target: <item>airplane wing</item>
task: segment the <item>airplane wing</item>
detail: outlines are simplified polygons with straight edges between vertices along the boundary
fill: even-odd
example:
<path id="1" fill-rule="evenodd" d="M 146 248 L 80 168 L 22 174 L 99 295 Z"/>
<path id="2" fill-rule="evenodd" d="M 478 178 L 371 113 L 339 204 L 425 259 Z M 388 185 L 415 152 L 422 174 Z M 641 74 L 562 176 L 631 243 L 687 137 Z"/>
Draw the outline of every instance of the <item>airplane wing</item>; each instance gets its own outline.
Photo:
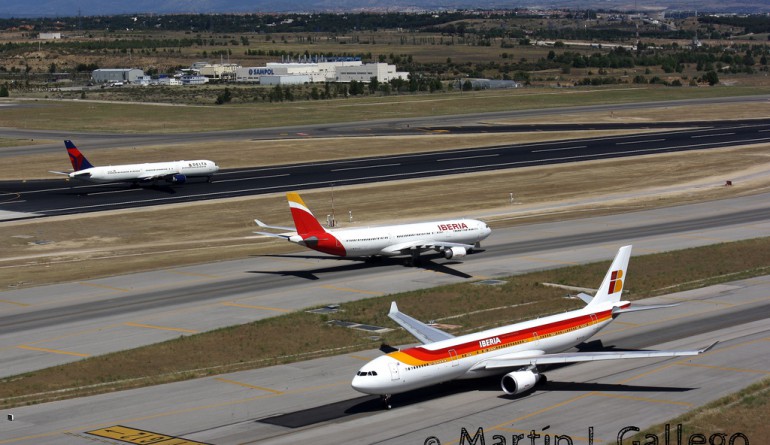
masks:
<path id="1" fill-rule="evenodd" d="M 137 178 L 138 180 L 143 181 L 152 181 L 158 179 L 163 179 L 170 178 L 176 175 L 181 174 L 179 171 L 175 171 L 171 172 L 166 172 L 159 174 L 146 174 Z"/>
<path id="2" fill-rule="evenodd" d="M 438 329 L 421 322 L 399 311 L 395 301 L 393 301 L 388 316 L 419 340 L 422 344 L 426 344 L 454 338 L 454 336 Z"/>
<path id="3" fill-rule="evenodd" d="M 439 242 L 432 240 L 415 240 L 407 242 L 396 244 L 383 249 L 384 252 L 392 254 L 407 254 L 416 249 L 421 251 L 433 249 L 438 249 L 456 247 L 462 247 L 468 250 L 473 249 L 474 245 L 461 243 L 443 242 Z"/>
<path id="4" fill-rule="evenodd" d="M 710 345 L 699 350 L 667 351 L 611 351 L 589 352 L 575 352 L 548 354 L 544 354 L 540 351 L 534 351 L 512 354 L 507 357 L 505 355 L 486 360 L 476 365 L 470 370 L 514 368 L 525 366 L 564 363 L 570 363 L 590 361 L 624 359 L 655 358 L 663 357 L 692 356 L 701 354 L 713 348 L 718 342 L 714 342 Z"/>

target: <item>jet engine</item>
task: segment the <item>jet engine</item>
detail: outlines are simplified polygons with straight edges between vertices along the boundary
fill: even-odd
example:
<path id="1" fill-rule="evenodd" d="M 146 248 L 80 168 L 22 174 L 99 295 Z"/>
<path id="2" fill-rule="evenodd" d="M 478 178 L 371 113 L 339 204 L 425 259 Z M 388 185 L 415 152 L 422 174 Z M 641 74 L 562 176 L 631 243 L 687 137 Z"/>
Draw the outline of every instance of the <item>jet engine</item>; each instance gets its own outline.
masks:
<path id="1" fill-rule="evenodd" d="M 528 370 L 523 371 L 517 371 L 511 372 L 503 376 L 501 383 L 502 390 L 509 395 L 516 395 L 524 392 L 534 387 L 540 378 L 540 375 Z"/>
<path id="2" fill-rule="evenodd" d="M 463 247 L 452 247 L 444 250 L 443 253 L 446 259 L 459 258 L 457 259 L 462 258 L 466 256 L 466 249 Z"/>
<path id="3" fill-rule="evenodd" d="M 186 182 L 186 176 L 182 174 L 175 174 L 170 177 L 166 178 L 167 182 L 179 184 L 181 184 Z"/>

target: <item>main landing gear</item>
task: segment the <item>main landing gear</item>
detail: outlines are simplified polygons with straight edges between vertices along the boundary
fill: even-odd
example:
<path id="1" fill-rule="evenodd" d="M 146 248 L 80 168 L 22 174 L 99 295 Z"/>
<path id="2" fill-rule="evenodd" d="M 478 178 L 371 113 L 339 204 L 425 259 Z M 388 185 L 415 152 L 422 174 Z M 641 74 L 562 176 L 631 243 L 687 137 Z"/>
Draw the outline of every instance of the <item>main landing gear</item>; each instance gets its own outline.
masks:
<path id="1" fill-rule="evenodd" d="M 381 402 L 383 406 L 384 409 L 389 410 L 392 408 L 391 401 L 392 395 L 388 394 L 384 394 L 380 396 Z"/>
<path id="2" fill-rule="evenodd" d="M 412 254 L 406 259 L 405 260 L 405 265 L 408 267 L 412 267 L 419 266 L 421 262 L 420 255 L 420 251 L 415 249 L 410 252 Z"/>

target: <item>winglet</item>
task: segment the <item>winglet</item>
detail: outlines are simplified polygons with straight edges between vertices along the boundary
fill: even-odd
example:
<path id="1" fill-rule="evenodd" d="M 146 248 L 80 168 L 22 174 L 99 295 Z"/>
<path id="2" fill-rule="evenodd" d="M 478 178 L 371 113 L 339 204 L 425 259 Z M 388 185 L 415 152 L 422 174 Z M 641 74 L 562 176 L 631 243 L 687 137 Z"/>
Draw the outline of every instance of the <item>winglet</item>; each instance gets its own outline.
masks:
<path id="1" fill-rule="evenodd" d="M 65 140 L 64 143 L 74 170 L 75 172 L 86 169 L 93 168 L 93 166 L 85 157 L 74 144 L 71 140 Z"/>
<path id="2" fill-rule="evenodd" d="M 397 306 L 396 301 L 392 301 L 389 313 L 388 315 L 390 316 L 399 313 L 398 307 Z"/>
<path id="3" fill-rule="evenodd" d="M 714 342 L 708 346 L 700 350 L 699 349 L 699 354 L 708 352 L 709 351 L 719 343 L 719 341 L 716 341 Z"/>

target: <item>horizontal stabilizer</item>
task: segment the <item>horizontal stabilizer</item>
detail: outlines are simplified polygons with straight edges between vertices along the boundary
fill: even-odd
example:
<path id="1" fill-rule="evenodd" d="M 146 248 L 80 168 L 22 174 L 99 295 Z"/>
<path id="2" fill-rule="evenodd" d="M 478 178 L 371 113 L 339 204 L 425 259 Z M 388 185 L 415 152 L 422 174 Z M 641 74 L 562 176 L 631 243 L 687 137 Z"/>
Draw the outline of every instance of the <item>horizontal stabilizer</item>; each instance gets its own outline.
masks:
<path id="1" fill-rule="evenodd" d="M 426 344 L 454 338 L 452 335 L 421 322 L 403 313 L 399 312 L 395 301 L 393 301 L 388 316 L 416 338 L 422 343 Z"/>
<path id="2" fill-rule="evenodd" d="M 265 236 L 283 239 L 287 241 L 290 237 L 290 235 L 281 234 L 277 234 L 268 232 L 253 232 L 253 233 Z"/>
<path id="3" fill-rule="evenodd" d="M 56 171 L 49 171 L 49 173 L 60 175 L 64 175 L 69 176 L 70 173 L 66 172 Z"/>
<path id="4" fill-rule="evenodd" d="M 673 304 L 653 305 L 649 305 L 633 306 L 623 309 L 619 307 L 614 307 L 612 311 L 613 318 L 621 314 L 625 313 L 641 311 L 657 309 L 668 308 L 677 306 L 681 303 L 671 303 Z"/>
<path id="5" fill-rule="evenodd" d="M 591 302 L 593 298 L 593 296 L 580 292 L 582 293 L 577 293 L 577 297 L 584 301 L 587 304 Z"/>
<path id="6" fill-rule="evenodd" d="M 295 228 L 284 227 L 280 226 L 274 226 L 268 225 L 257 219 L 254 219 L 255 223 L 260 227 L 279 230 L 290 231 L 295 231 Z M 260 232 L 255 232 L 258 233 Z"/>

